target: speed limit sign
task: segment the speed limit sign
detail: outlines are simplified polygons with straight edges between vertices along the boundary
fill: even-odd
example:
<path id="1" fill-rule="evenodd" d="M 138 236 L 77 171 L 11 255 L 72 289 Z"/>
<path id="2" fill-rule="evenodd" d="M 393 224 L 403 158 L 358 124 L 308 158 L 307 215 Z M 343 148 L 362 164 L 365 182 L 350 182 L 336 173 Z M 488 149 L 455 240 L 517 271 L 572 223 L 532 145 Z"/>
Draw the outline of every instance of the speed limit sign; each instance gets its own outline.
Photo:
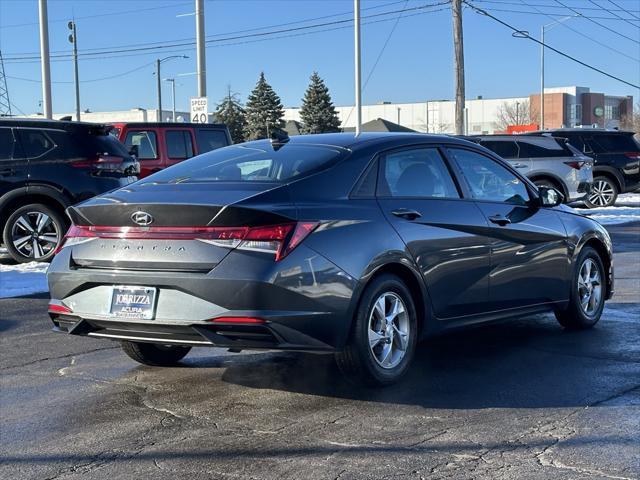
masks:
<path id="1" fill-rule="evenodd" d="M 208 101 L 207 97 L 195 97 L 190 99 L 190 121 L 193 123 L 208 123 Z"/>

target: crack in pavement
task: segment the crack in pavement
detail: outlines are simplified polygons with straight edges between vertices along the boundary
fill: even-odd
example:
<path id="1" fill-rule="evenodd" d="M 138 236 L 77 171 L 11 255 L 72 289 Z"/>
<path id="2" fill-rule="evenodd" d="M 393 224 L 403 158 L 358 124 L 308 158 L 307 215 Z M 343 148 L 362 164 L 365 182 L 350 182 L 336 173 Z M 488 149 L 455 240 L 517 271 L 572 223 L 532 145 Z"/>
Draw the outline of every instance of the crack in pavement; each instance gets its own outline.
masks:
<path id="1" fill-rule="evenodd" d="M 82 356 L 100 351 L 121 348 L 118 346 L 111 346 L 109 347 L 103 347 L 94 349 L 79 353 L 71 353 L 64 355 L 53 357 L 48 357 L 31 361 L 26 363 L 5 367 L 0 368 L 0 371 L 2 371 L 29 366 L 43 362 L 52 360 L 56 360 L 63 359 L 75 356 L 77 357 Z"/>

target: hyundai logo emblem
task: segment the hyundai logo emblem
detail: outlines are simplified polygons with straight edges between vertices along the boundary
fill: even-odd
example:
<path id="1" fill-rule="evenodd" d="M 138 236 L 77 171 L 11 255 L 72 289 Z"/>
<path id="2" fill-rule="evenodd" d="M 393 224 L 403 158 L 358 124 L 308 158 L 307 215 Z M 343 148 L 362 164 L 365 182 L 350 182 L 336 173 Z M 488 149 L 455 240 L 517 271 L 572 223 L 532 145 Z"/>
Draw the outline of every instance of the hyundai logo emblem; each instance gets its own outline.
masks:
<path id="1" fill-rule="evenodd" d="M 153 217 L 149 213 L 141 211 L 135 211 L 131 216 L 132 221 L 137 224 L 141 226 L 145 226 L 150 225 L 153 221 Z"/>

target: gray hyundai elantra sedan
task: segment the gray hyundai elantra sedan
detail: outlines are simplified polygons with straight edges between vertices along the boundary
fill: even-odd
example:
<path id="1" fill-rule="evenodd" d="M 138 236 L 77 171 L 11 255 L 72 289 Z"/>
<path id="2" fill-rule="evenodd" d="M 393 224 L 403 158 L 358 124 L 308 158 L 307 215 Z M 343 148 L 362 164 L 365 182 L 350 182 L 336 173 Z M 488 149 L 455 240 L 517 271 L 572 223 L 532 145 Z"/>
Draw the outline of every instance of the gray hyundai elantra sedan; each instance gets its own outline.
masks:
<path id="1" fill-rule="evenodd" d="M 341 370 L 355 381 L 371 384 L 390 384 L 406 373 L 419 341 L 442 330 L 541 312 L 553 312 L 563 328 L 590 328 L 600 319 L 605 301 L 614 293 L 611 238 L 600 224 L 562 205 L 562 194 L 551 188 L 538 188 L 489 150 L 459 138 L 418 134 L 363 134 L 280 137 L 230 146 L 190 159 L 118 190 L 94 198 L 67 210 L 73 223 L 48 272 L 51 299 L 48 310 L 56 331 L 120 341 L 126 354 L 142 364 L 161 366 L 177 364 L 193 347 L 223 347 L 235 352 L 249 348 L 333 353 Z"/>

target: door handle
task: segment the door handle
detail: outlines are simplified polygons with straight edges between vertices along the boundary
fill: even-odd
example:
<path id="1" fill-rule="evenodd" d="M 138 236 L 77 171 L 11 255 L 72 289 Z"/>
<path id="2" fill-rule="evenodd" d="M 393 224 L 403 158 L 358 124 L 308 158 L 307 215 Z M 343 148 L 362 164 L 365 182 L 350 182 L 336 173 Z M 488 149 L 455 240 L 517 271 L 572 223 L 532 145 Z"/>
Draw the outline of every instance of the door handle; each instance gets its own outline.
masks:
<path id="1" fill-rule="evenodd" d="M 421 217 L 421 213 L 415 210 L 414 210 L 402 208 L 392 211 L 391 213 L 396 216 L 402 218 L 409 220 L 414 220 Z"/>
<path id="2" fill-rule="evenodd" d="M 511 165 L 515 168 L 527 168 L 527 165 L 525 164 L 519 163 L 515 163 Z"/>
<path id="3" fill-rule="evenodd" d="M 491 222 L 495 224 L 497 224 L 501 226 L 504 226 L 511 223 L 510 219 L 502 215 L 498 214 L 499 215 L 495 215 L 488 217 Z"/>
<path id="4" fill-rule="evenodd" d="M 15 170 L 14 170 L 10 168 L 6 168 L 2 170 L 0 170 L 0 176 L 10 176 L 15 174 Z"/>

